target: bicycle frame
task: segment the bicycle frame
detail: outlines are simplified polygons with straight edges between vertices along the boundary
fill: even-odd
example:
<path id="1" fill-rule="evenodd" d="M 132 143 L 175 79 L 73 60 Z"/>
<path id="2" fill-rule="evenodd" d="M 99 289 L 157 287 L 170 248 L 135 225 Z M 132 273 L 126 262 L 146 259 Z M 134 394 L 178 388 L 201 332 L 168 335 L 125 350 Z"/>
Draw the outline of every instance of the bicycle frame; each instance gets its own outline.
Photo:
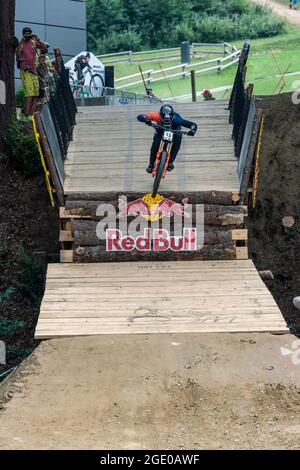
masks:
<path id="1" fill-rule="evenodd" d="M 157 172 L 157 171 L 160 161 L 161 156 L 163 151 L 166 151 L 167 155 L 166 163 L 163 171 L 162 178 L 165 178 L 167 171 L 167 170 L 171 156 L 171 152 L 173 144 L 173 140 L 174 134 L 179 133 L 183 135 L 187 135 L 187 132 L 165 128 L 159 125 L 155 125 L 157 126 L 152 126 L 157 129 L 161 129 L 165 132 L 164 133 L 162 136 L 158 152 L 157 153 L 153 171 L 151 176 L 155 177 Z M 166 132 L 171 133 L 172 133 L 172 140 L 168 139 L 165 139 L 165 134 Z"/>
<path id="2" fill-rule="evenodd" d="M 152 176 L 155 176 L 159 165 L 161 156 L 163 151 L 166 151 L 167 155 L 167 158 L 166 162 L 162 176 L 162 178 L 165 178 L 167 170 L 171 155 L 171 151 L 173 144 L 173 140 L 172 142 L 164 140 L 164 137 L 162 136 L 159 149 L 156 156 L 156 159 L 154 167 L 152 174 Z"/>

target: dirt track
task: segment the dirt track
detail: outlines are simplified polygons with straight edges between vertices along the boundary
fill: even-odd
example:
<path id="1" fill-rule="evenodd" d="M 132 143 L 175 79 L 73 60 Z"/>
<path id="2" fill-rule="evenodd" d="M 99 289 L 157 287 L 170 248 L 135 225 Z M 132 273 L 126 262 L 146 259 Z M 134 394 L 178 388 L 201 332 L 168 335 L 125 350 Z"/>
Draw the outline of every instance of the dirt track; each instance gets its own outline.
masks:
<path id="1" fill-rule="evenodd" d="M 282 356 L 280 347 L 291 347 L 296 338 L 290 335 L 254 334 L 248 335 L 226 334 L 187 334 L 183 335 L 133 335 L 72 338 L 43 342 L 12 379 L 0 387 L 0 395 L 12 396 L 0 414 L 0 448 L 5 449 L 182 449 L 267 449 L 300 449 L 300 364 L 292 363 L 298 356 Z"/>
<path id="2" fill-rule="evenodd" d="M 300 11 L 298 10 L 291 10 L 289 9 L 288 0 L 286 6 L 284 5 L 271 0 L 251 0 L 254 2 L 261 5 L 266 5 L 272 8 L 273 11 L 279 16 L 286 18 L 289 23 L 295 26 L 299 26 L 300 28 Z"/>

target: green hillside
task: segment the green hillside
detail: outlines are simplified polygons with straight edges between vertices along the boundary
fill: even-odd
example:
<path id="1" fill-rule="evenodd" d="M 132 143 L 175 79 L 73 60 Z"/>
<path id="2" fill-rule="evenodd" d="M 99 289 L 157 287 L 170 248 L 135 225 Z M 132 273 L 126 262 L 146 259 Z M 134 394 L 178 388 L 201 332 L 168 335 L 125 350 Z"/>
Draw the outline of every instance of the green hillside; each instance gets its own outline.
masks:
<path id="1" fill-rule="evenodd" d="M 300 44 L 300 31 L 290 28 L 285 34 L 270 38 L 260 39 L 251 41 L 251 52 L 248 63 L 248 72 L 247 77 L 248 81 L 255 84 L 255 94 L 271 94 L 286 91 L 291 91 L 295 81 L 300 80 L 300 56 L 299 52 Z M 190 93 L 190 78 L 179 78 L 151 84 L 154 93 L 161 98 L 167 98 L 172 96 L 172 93 L 176 96 Z M 236 69 L 235 65 L 218 74 L 215 72 L 197 75 L 197 90 L 199 91 L 205 87 L 216 88 L 227 86 L 232 84 Z M 160 65 L 164 68 L 179 64 L 181 60 L 167 60 L 162 59 L 158 62 L 148 62 L 146 61 L 129 64 L 128 62 L 115 65 L 115 73 L 117 78 L 137 73 L 139 70 L 138 66 L 141 65 L 143 70 L 153 69 L 158 70 Z M 299 75 L 287 75 L 284 80 L 279 83 L 280 79 L 278 75 L 287 71 L 288 73 L 299 72 Z M 142 85 L 130 87 L 126 90 L 143 93 L 144 89 Z M 221 91 L 215 94 L 219 98 L 226 96 L 226 91 Z M 243 42 L 239 41 L 234 43 L 238 47 L 242 47 Z M 159 59 L 159 54 L 151 54 L 151 57 L 157 56 Z M 138 77 L 130 80 L 137 81 Z M 121 86 L 121 82 L 116 86 Z M 141 58 L 145 59 L 144 54 Z"/>

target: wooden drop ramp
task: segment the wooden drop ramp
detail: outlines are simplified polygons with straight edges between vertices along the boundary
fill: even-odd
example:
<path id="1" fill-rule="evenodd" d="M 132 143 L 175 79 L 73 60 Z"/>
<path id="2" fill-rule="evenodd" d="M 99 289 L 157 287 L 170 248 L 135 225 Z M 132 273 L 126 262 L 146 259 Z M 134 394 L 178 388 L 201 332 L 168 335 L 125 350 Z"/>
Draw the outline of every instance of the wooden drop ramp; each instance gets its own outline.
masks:
<path id="1" fill-rule="evenodd" d="M 265 331 L 284 332 L 288 329 L 273 298 L 260 278 L 251 260 L 200 262 L 196 261 L 180 262 L 154 262 L 83 264 L 49 264 L 45 295 L 41 307 L 41 312 L 36 331 L 36 339 L 74 335 L 146 333 L 232 332 L 261 332 Z"/>
<path id="2" fill-rule="evenodd" d="M 232 127 L 229 123 L 228 102 L 216 101 L 211 103 L 179 105 L 175 108 L 186 117 L 199 123 L 199 130 L 195 139 L 185 139 L 174 171 L 163 182 L 160 190 L 165 197 L 181 198 L 188 196 L 192 204 L 204 204 L 205 246 L 190 260 L 175 261 L 174 253 L 153 257 L 147 254 L 141 259 L 139 253 L 114 253 L 111 257 L 99 243 L 94 233 L 98 222 L 96 209 L 101 200 L 117 205 L 120 193 L 135 199 L 152 190 L 152 178 L 144 172 L 153 131 L 137 122 L 136 115 L 146 110 L 141 106 L 115 106 L 80 108 L 78 122 L 65 164 L 66 178 L 64 190 L 66 198 L 65 205 L 60 212 L 62 229 L 60 239 L 63 245 L 60 264 L 49 264 L 46 287 L 35 335 L 36 339 L 77 335 L 148 333 L 229 332 L 286 332 L 287 327 L 275 302 L 248 256 L 247 248 L 246 209 L 239 204 L 239 182 L 233 144 L 231 139 Z M 152 111 L 158 109 L 150 106 L 147 110 Z"/>

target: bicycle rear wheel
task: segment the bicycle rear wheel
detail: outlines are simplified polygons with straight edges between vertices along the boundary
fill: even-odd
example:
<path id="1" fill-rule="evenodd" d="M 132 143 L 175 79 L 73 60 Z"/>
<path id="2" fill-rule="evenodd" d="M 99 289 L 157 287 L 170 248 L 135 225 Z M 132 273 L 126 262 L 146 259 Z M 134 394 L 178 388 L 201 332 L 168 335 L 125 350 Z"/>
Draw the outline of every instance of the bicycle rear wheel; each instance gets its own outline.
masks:
<path id="1" fill-rule="evenodd" d="M 156 197 L 159 187 L 163 173 L 166 164 L 167 158 L 167 152 L 165 151 L 163 151 L 161 155 L 160 162 L 156 172 L 156 175 L 154 180 L 152 196 L 153 198 Z"/>

